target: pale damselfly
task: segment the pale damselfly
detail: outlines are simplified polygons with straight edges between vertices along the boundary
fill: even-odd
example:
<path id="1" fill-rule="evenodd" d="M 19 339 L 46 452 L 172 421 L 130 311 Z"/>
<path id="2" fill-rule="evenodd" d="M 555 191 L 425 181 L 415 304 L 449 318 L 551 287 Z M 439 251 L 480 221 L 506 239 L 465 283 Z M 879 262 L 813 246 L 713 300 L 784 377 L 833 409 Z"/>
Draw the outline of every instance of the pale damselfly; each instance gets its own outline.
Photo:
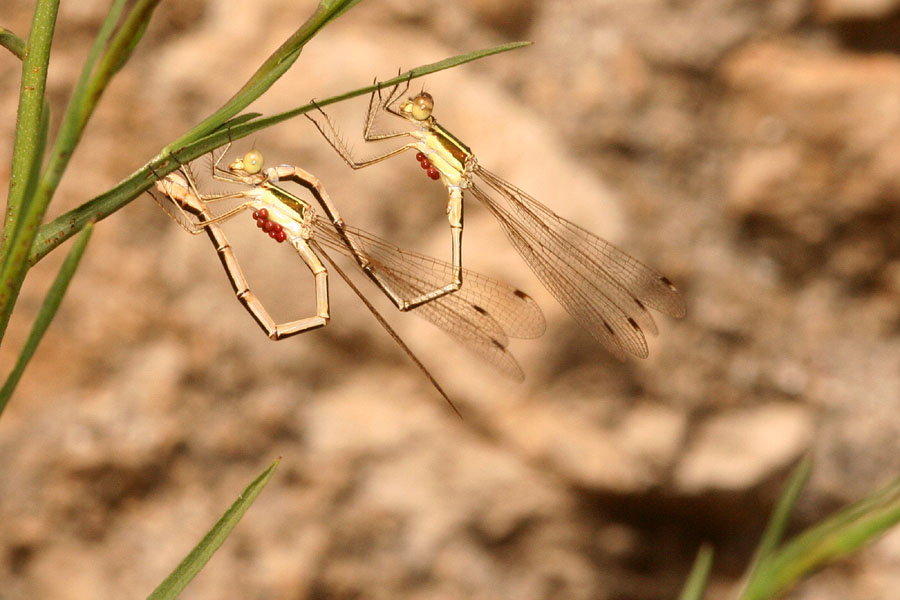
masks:
<path id="1" fill-rule="evenodd" d="M 225 169 L 219 166 L 227 148 L 212 160 L 213 178 L 242 187 L 238 191 L 222 194 L 205 194 L 200 192 L 190 165 L 185 165 L 157 182 L 150 195 L 179 225 L 192 234 L 206 233 L 214 246 L 237 298 L 271 339 L 278 340 L 325 326 L 330 320 L 327 270 L 319 257 L 323 257 L 342 277 L 392 337 L 423 372 L 445 399 L 450 400 L 428 371 L 368 300 L 325 251 L 324 247 L 354 257 L 362 270 L 373 279 L 386 281 L 405 293 L 416 294 L 435 285 L 454 270 L 451 265 L 425 255 L 399 248 L 367 232 L 345 225 L 324 188 L 316 177 L 299 167 L 284 165 L 263 169 L 263 156 L 256 149 L 235 160 Z M 514 287 L 478 273 L 466 270 L 467 286 L 465 292 L 441 298 L 414 312 L 439 327 L 464 346 L 486 360 L 508 377 L 519 380 L 523 378 L 521 368 L 507 348 L 510 338 L 533 338 L 543 334 L 545 323 L 540 308 L 528 295 Z M 276 242 L 288 242 L 314 275 L 316 295 L 316 315 L 280 324 L 276 322 L 250 288 L 220 224 L 246 211 L 250 211 L 259 228 Z M 274 184 L 280 181 L 294 182 L 309 189 L 329 218 L 321 220 L 307 201 Z M 221 206 L 226 199 L 238 203 L 216 214 L 212 207 Z"/>
<path id="2" fill-rule="evenodd" d="M 434 99 L 427 91 L 401 101 L 409 86 L 408 79 L 405 86 L 395 85 L 384 98 L 379 85 L 370 98 L 363 134 L 366 141 L 377 141 L 406 136 L 414 140 L 383 154 L 364 160 L 355 159 L 328 116 L 320 109 L 324 125 L 307 113 L 308 117 L 349 166 L 355 169 L 363 168 L 409 150 L 415 150 L 417 160 L 430 178 L 441 181 L 448 191 L 447 214 L 451 231 L 451 275 L 429 289 L 408 293 L 383 282 L 388 295 L 401 310 L 415 308 L 466 289 L 468 283 L 462 263 L 463 195 L 467 191 L 477 198 L 499 222 L 506 236 L 540 280 L 574 318 L 613 354 L 623 361 L 627 353 L 643 358 L 649 354 L 644 331 L 657 335 L 658 329 L 648 307 L 675 317 L 682 317 L 686 310 L 682 297 L 669 279 L 585 229 L 561 217 L 529 195 L 481 166 L 468 146 L 440 125 L 433 115 Z M 375 133 L 375 121 L 380 110 L 401 118 L 414 125 L 410 131 Z"/>

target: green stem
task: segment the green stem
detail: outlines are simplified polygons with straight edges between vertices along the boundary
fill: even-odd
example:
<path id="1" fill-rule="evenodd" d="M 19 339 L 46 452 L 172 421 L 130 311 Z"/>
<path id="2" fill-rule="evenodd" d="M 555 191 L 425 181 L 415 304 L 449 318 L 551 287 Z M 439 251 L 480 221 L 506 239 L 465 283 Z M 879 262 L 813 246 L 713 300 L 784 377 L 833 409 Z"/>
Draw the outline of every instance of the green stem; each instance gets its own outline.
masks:
<path id="1" fill-rule="evenodd" d="M 32 202 L 38 170 L 45 145 L 48 116 L 44 108 L 46 78 L 54 29 L 58 10 L 58 0 L 37 0 L 31 29 L 26 45 L 10 183 L 3 240 L 0 248 L 0 340 L 4 334 L 27 269 L 27 257 L 43 215 L 41 207 Z"/>
<path id="2" fill-rule="evenodd" d="M 218 128 L 258 98 L 274 84 L 293 64 L 299 56 L 305 44 L 315 36 L 322 28 L 361 0 L 342 0 L 335 2 L 320 2 L 315 11 L 279 48 L 275 50 L 242 87 L 220 108 L 185 134 L 164 148 L 160 154 L 167 155 L 197 140 Z"/>
<path id="3" fill-rule="evenodd" d="M 76 239 L 48 293 L 15 365 L 0 391 L 0 414 L 1 416 L 20 379 L 45 333 L 56 314 L 85 249 L 93 229 L 93 225 L 89 224 Z"/>
<path id="4" fill-rule="evenodd" d="M 314 104 L 307 104 L 297 108 L 265 118 L 247 120 L 247 115 L 240 116 L 230 122 L 239 124 L 221 128 L 209 135 L 178 149 L 175 161 L 171 152 L 165 150 L 114 188 L 53 220 L 42 227 L 29 257 L 29 264 L 34 265 L 56 247 L 80 230 L 88 222 L 101 220 L 123 207 L 152 185 L 157 179 L 175 170 L 181 162 L 186 163 L 227 143 L 245 137 L 263 129 L 303 114 L 315 108 Z M 518 42 L 468 53 L 415 68 L 392 79 L 329 98 L 317 101 L 317 106 L 325 106 L 347 99 L 371 93 L 379 87 L 389 86 L 502 52 L 513 50 L 527 46 L 530 42 Z M 177 146 L 173 143 L 166 148 Z"/>

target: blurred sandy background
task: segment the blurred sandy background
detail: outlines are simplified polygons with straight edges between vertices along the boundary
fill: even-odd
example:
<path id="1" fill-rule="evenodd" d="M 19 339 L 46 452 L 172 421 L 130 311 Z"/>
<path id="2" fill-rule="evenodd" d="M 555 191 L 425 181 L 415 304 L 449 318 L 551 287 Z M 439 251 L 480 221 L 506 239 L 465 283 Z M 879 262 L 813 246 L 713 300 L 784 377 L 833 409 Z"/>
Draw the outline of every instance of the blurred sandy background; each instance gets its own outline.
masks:
<path id="1" fill-rule="evenodd" d="M 529 38 L 535 46 L 419 80 L 437 99 L 437 118 L 474 148 L 482 164 L 668 275 L 685 294 L 689 315 L 681 322 L 663 317 L 648 360 L 619 363 L 577 327 L 533 277 L 479 205 L 468 202 L 465 264 L 518 285 L 539 299 L 549 322 L 544 338 L 512 344 L 528 378 L 511 384 L 416 316 L 398 314 L 365 280 L 360 283 L 465 412 L 460 422 L 336 276 L 332 278 L 333 322 L 327 329 L 277 343 L 269 342 L 237 302 L 206 239 L 184 234 L 145 196 L 99 225 L 64 304 L 0 425 L 0 598 L 118 598 L 144 596 L 174 567 L 248 482 L 279 455 L 284 461 L 257 503 L 187 592 L 185 598 L 658 599 L 675 597 L 702 541 L 717 550 L 710 598 L 731 598 L 787 471 L 810 448 L 817 463 L 795 521 L 802 528 L 900 474 L 900 2 L 889 0 L 494 1 L 418 2 L 369 0 L 325 29 L 255 110 L 272 113 L 392 76 L 402 69 L 497 43 Z M 313 9 L 314 1 L 164 2 L 137 53 L 102 100 L 51 210 L 53 217 L 108 189 L 225 100 Z M 256 144 L 272 163 L 296 163 L 319 175 L 349 222 L 442 258 L 448 251 L 444 194 L 408 156 L 352 173 L 302 117 L 237 144 L 241 152 Z M 311 312 L 310 277 L 287 248 L 261 242 L 248 218 L 227 229 L 253 287 L 281 320 Z M 895 598 L 900 582 L 900 534 L 893 534 L 793 591 L 791 599 Z M 63 2 L 48 89 L 58 118 L 108 2 Z M 0 356 L 6 373 L 61 258 L 56 252 L 31 273 Z M 21 63 L 3 51 L 0 56 L 0 186 L 7 186 Z M 359 152 L 365 98 L 329 111 Z M 5 0 L 0 23 L 25 36 L 32 2 Z"/>

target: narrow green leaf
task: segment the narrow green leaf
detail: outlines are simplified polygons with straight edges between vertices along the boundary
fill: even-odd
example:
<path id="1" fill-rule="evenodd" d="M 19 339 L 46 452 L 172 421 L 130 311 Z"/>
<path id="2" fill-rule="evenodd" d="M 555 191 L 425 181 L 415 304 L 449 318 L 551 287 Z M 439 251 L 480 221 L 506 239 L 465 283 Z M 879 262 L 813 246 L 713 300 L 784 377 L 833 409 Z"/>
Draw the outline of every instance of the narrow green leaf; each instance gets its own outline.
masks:
<path id="1" fill-rule="evenodd" d="M 25 50 L 25 40 L 19 37 L 6 28 L 0 27 L 0 46 L 7 48 L 10 52 L 20 59 L 20 60 L 24 58 Z"/>
<path id="2" fill-rule="evenodd" d="M 47 223 L 41 228 L 29 258 L 29 264 L 33 265 L 60 244 L 80 230 L 88 222 L 101 220 L 118 210 L 151 186 L 157 179 L 175 170 L 180 163 L 186 163 L 227 143 L 245 137 L 263 129 L 310 111 L 315 107 L 311 103 L 296 109 L 265 118 L 243 122 L 244 115 L 235 118 L 236 125 L 229 127 L 221 126 L 211 134 L 183 147 L 178 147 L 174 143 L 166 146 L 178 148 L 172 152 L 164 150 L 147 164 L 112 189 Z M 383 87 L 422 76 L 495 54 L 527 46 L 531 42 L 520 42 L 468 53 L 417 68 L 378 85 Z M 347 93 L 317 101 L 318 106 L 325 106 L 346 99 L 371 93 L 377 86 L 369 85 Z"/>
<path id="3" fill-rule="evenodd" d="M 160 0 L 138 0 L 113 39 L 95 71 L 88 77 L 92 63 L 107 40 L 125 2 L 117 0 L 109 14 L 94 44 L 86 67 L 62 124 L 46 170 L 35 187 L 34 173 L 27 181 L 26 192 L 20 200 L 13 196 L 15 182 L 11 181 L 10 200 L 7 213 L 7 224 L 2 242 L 3 266 L 0 272 L 0 338 L 3 334 L 28 268 L 27 258 L 47 208 L 89 117 L 112 76 L 122 65 L 140 38 L 155 7 Z M 24 63 L 23 84 L 26 80 L 32 52 L 29 46 Z M 49 40 L 43 58 L 45 71 L 49 58 Z M 39 162 L 44 150 L 41 146 L 41 152 L 31 160 Z M 17 137 L 21 134 L 22 122 L 20 118 Z M 49 33 L 52 40 L 52 26 Z M 41 87 L 41 101 L 44 94 Z"/>
<path id="4" fill-rule="evenodd" d="M 701 600 L 704 594 L 711 569 L 713 557 L 713 551 L 711 547 L 704 544 L 700 549 L 696 558 L 688 579 L 679 597 L 679 600 Z"/>
<path id="5" fill-rule="evenodd" d="M 93 224 L 88 224 L 74 242 L 50 288 L 14 367 L 0 391 L 0 414 L 1 416 L 24 371 L 34 354 L 41 339 L 55 316 L 80 261 L 93 230 Z"/>
<path id="6" fill-rule="evenodd" d="M 773 511 L 754 556 L 745 576 L 747 582 L 752 580 L 755 572 L 761 562 L 766 559 L 774 552 L 781 540 L 787 527 L 790 517 L 802 491 L 808 481 L 812 466 L 812 461 L 809 456 L 805 456 L 794 469 L 786 486 L 776 506 Z"/>
<path id="7" fill-rule="evenodd" d="M 174 599 L 178 596 L 215 553 L 255 500 L 270 479 L 282 459 L 278 458 L 240 494 L 237 499 L 199 543 L 164 581 L 147 597 L 152 600 Z"/>
<path id="8" fill-rule="evenodd" d="M 332 16 L 330 20 L 334 20 L 342 14 L 363 0 L 322 0 L 319 5 L 324 9 L 332 12 Z"/>
<path id="9" fill-rule="evenodd" d="M 227 131 L 232 128 L 262 116 L 262 114 L 260 113 L 251 112 L 253 113 L 245 113 L 237 116 L 222 124 L 218 129 L 219 130 Z"/>
<path id="10" fill-rule="evenodd" d="M 160 0 L 142 0 L 133 6 L 120 27 L 115 29 L 127 0 L 116 0 L 103 23 L 95 39 L 78 81 L 74 89 L 48 162 L 48 166 L 44 172 L 36 196 L 36 201 L 47 205 L 55 192 L 86 125 L 115 73 L 122 67 L 145 31 L 154 10 Z"/>
<path id="11" fill-rule="evenodd" d="M 356 97 L 372 93 L 380 88 L 384 89 L 400 83 L 454 67 L 497 54 L 530 46 L 533 42 L 522 41 L 509 43 L 486 49 L 479 50 L 447 58 L 437 62 L 413 68 L 393 78 L 373 84 L 342 94 L 325 99 L 316 101 L 317 106 L 322 107 Z M 253 123 L 262 127 L 268 127 L 303 114 L 313 109 L 314 105 L 310 103 L 294 109 L 287 111 L 262 119 Z M 242 134 L 247 136 L 254 131 L 250 131 Z"/>
<path id="12" fill-rule="evenodd" d="M 884 489 L 848 507 L 796 537 L 766 559 L 762 560 L 741 596 L 742 600 L 758 600 L 770 598 L 788 589 L 810 573 L 846 556 L 885 532 L 900 521 L 900 487 L 897 480 Z"/>
<path id="13" fill-rule="evenodd" d="M 41 161 L 46 141 L 45 133 L 49 115 L 44 111 L 46 80 L 51 45 L 58 11 L 58 0 L 37 0 L 31 28 L 27 41 L 22 73 L 16 132 L 3 237 L 0 243 L 0 340 L 4 334 L 27 269 L 27 257 L 41 221 L 32 199 L 35 189 L 33 174 Z"/>
<path id="14" fill-rule="evenodd" d="M 310 40 L 326 25 L 356 2 L 340 2 L 320 3 L 314 12 L 280 47 L 276 49 L 247 81 L 223 106 L 179 138 L 164 148 L 160 155 L 167 155 L 187 145 L 216 130 L 268 90 L 295 62 L 306 43 Z"/>

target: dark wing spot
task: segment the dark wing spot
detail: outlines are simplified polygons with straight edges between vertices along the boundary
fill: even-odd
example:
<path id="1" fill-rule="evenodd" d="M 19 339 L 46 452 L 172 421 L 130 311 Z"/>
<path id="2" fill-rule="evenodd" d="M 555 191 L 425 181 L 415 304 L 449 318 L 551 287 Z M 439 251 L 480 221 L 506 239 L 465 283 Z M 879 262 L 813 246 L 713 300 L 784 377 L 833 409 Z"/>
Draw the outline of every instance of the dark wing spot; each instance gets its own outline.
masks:
<path id="1" fill-rule="evenodd" d="M 483 315 L 487 315 L 487 311 L 483 308 L 477 305 L 472 305 L 473 309 L 477 312 Z"/>
<path id="2" fill-rule="evenodd" d="M 641 309 L 646 310 L 646 308 L 644 304 L 638 299 L 637 298 L 633 298 L 634 301 Z"/>
<path id="3" fill-rule="evenodd" d="M 603 320 L 603 324 L 609 333 L 610 335 L 615 336 L 615 333 L 607 321 Z"/>
<path id="4" fill-rule="evenodd" d="M 495 338 L 491 338 L 492 343 L 499 349 L 505 351 L 506 349 L 505 345 L 500 342 L 496 339 Z"/>
<path id="5" fill-rule="evenodd" d="M 641 332 L 641 330 L 637 323 L 633 320 L 635 319 L 629 317 L 628 320 L 629 323 L 635 331 L 640 332 Z"/>
<path id="6" fill-rule="evenodd" d="M 518 297 L 524 299 L 531 299 L 529 298 L 531 297 L 521 290 L 515 289 L 513 293 Z"/>
<path id="7" fill-rule="evenodd" d="M 667 277 L 663 276 L 662 275 L 659 279 L 660 281 L 674 291 L 676 289 L 674 285 Z"/>

